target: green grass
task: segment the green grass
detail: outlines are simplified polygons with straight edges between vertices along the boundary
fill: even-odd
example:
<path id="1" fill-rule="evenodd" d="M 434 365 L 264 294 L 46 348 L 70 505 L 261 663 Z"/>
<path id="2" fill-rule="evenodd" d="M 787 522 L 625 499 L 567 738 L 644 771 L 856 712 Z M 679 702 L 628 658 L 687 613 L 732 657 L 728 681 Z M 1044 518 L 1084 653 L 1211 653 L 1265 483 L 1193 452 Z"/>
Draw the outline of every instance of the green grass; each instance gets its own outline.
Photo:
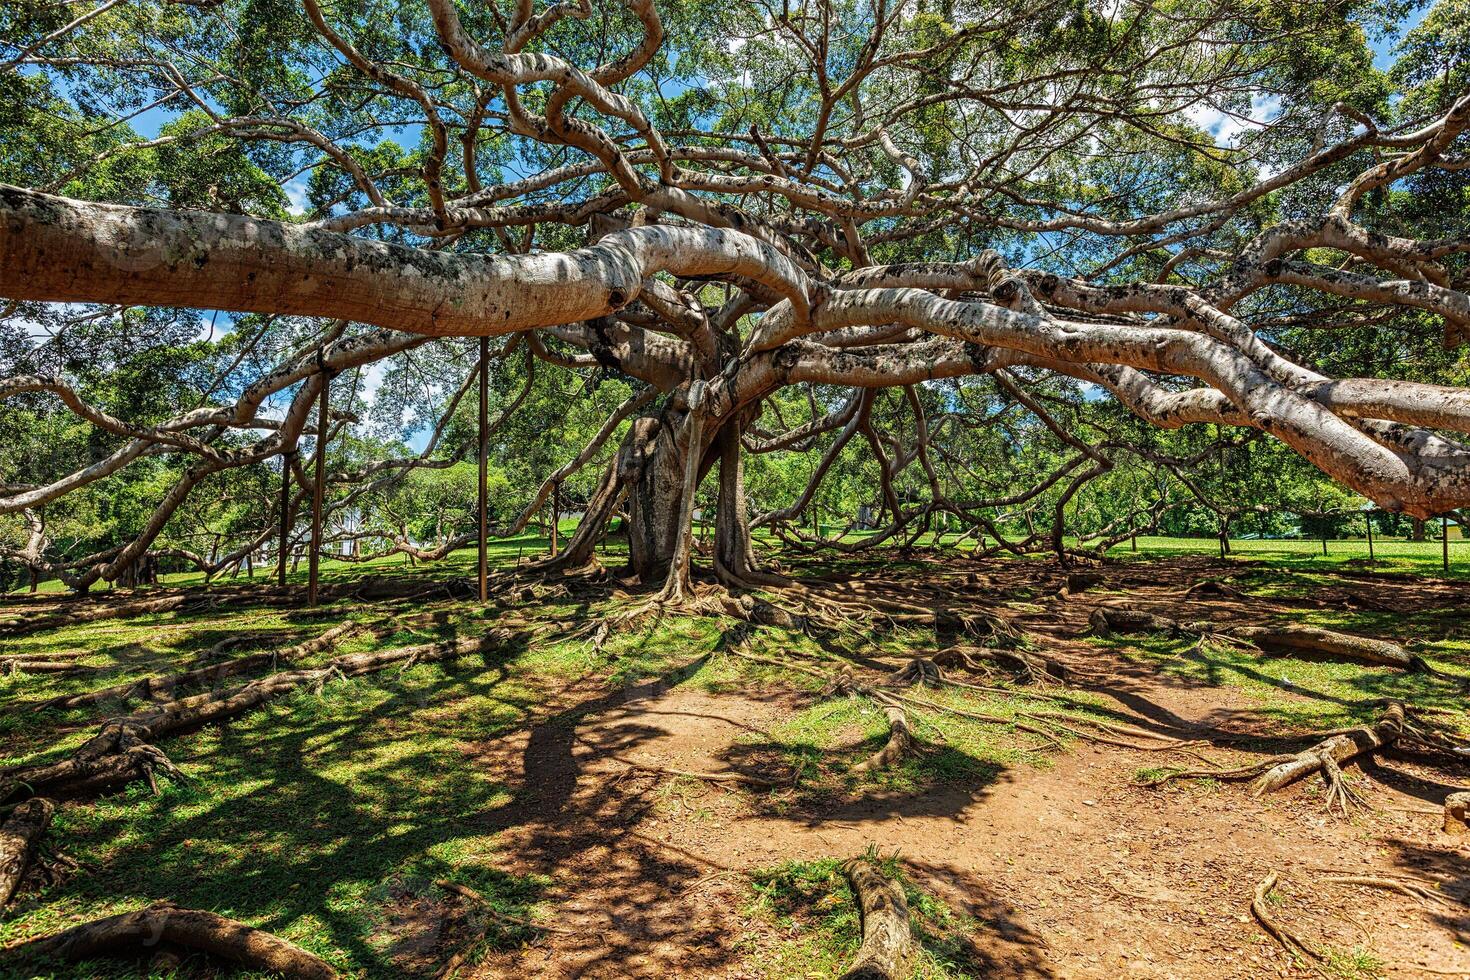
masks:
<path id="1" fill-rule="evenodd" d="M 1470 734 L 1470 714 L 1463 684 L 1470 684 L 1470 628 L 1461 609 L 1454 607 L 1403 616 L 1388 613 L 1300 610 L 1291 621 L 1353 633 L 1391 638 L 1409 643 L 1439 670 L 1464 678 L 1464 682 L 1354 663 L 1293 656 L 1277 656 L 1229 643 L 1161 635 L 1141 635 L 1091 642 L 1111 647 L 1127 660 L 1154 665 L 1168 675 L 1199 685 L 1235 687 L 1247 695 L 1262 717 L 1280 722 L 1283 731 L 1320 730 L 1369 721 L 1381 713 L 1384 699 L 1401 700 L 1418 708 L 1444 712 L 1436 717 Z"/>
<path id="2" fill-rule="evenodd" d="M 1385 975 L 1387 968 L 1386 963 L 1370 949 L 1363 946 L 1355 946 L 1347 950 L 1331 948 L 1325 951 L 1326 960 L 1325 967 L 1329 974 L 1347 980 L 1372 980 Z"/>
<path id="3" fill-rule="evenodd" d="M 1384 572 L 1404 572 L 1442 577 L 1442 541 L 1413 542 L 1396 539 L 1375 539 L 1371 565 L 1366 539 L 1328 540 L 1326 557 L 1320 539 L 1250 540 L 1231 539 L 1231 559 L 1262 562 L 1273 568 L 1301 570 L 1331 570 L 1340 565 L 1357 566 Z M 1212 538 L 1180 538 L 1139 536 L 1137 553 L 1141 558 L 1189 554 L 1219 555 L 1218 542 Z M 1455 538 L 1452 533 L 1449 545 L 1449 578 L 1470 578 L 1470 540 Z M 1109 556 L 1128 559 L 1134 554 L 1129 543 L 1125 542 L 1110 549 Z"/>
<path id="4" fill-rule="evenodd" d="M 1283 569 L 1328 569 L 1342 564 L 1367 566 L 1375 570 L 1441 576 L 1442 542 L 1436 541 L 1413 542 L 1397 539 L 1374 539 L 1375 559 L 1371 565 L 1365 538 L 1329 540 L 1324 558 L 1320 539 L 1245 540 L 1231 539 L 1232 559 L 1262 562 Z M 323 556 L 320 570 L 325 578 L 355 578 L 384 573 L 437 576 L 446 568 L 457 574 L 474 575 L 478 555 L 473 547 L 453 552 L 438 562 L 414 565 L 401 554 L 356 563 Z M 1115 546 L 1107 553 L 1114 558 L 1142 558 L 1191 554 L 1219 555 L 1217 539 L 1139 536 L 1136 552 L 1129 541 Z M 490 541 L 487 547 L 492 564 L 513 563 L 518 557 L 535 558 L 549 553 L 549 538 L 540 534 L 526 534 Z M 1450 578 L 1470 578 L 1470 539 L 1455 538 L 1452 532 L 1449 550 Z M 197 571 L 164 573 L 159 585 L 184 586 L 204 584 L 204 575 Z M 916 542 L 919 547 L 953 547 L 959 540 L 959 534 L 925 534 Z M 300 585 L 307 581 L 307 563 L 303 557 L 287 581 Z M 54 579 L 39 584 L 39 593 L 65 592 L 64 584 Z M 254 579 L 261 582 L 274 581 L 275 567 L 256 567 Z M 576 532 L 575 521 L 561 522 L 562 542 Z M 612 540 L 610 554 L 626 555 L 626 543 Z M 242 572 L 237 576 L 214 579 L 216 583 L 248 581 Z M 849 539 L 858 541 L 874 532 L 854 532 Z M 771 545 L 775 539 L 759 534 L 764 544 Z M 1066 543 L 1075 546 L 1078 540 L 1068 536 Z M 106 582 L 97 587 L 106 591 Z M 973 547 L 972 541 L 961 547 Z"/>
<path id="5" fill-rule="evenodd" d="M 519 801 L 505 774 L 476 759 L 476 746 L 524 727 L 557 706 L 553 692 L 584 674 L 612 687 L 664 674 L 713 644 L 710 624 L 678 620 L 611 640 L 602 655 L 580 640 L 554 639 L 513 646 L 472 665 L 425 664 L 327 684 L 318 692 L 302 689 L 232 721 L 164 741 L 162 747 L 190 777 L 186 784 L 163 782 L 158 796 L 139 783 L 116 795 L 62 807 L 49 838 L 81 867 L 64 885 L 19 899 L 0 923 L 0 946 L 159 900 L 217 911 L 289 938 L 352 976 L 398 976 L 382 944 L 386 897 L 437 879 L 455 880 L 478 890 L 496 909 L 533 919 L 548 881 L 508 876 L 497 869 L 495 821 Z M 386 611 L 348 600 L 313 611 L 231 605 L 226 610 L 173 613 L 79 625 L 5 641 L 8 654 L 84 648 L 98 674 L 0 676 L 0 704 L 22 707 L 0 710 L 0 766 L 49 762 L 64 756 L 93 733 L 98 719 L 139 707 L 135 702 L 38 712 L 22 708 L 43 698 L 184 668 L 219 639 L 242 631 L 304 639 L 349 616 L 367 622 Z M 373 638 L 364 634 L 303 662 L 309 665 L 339 654 L 480 633 L 495 623 L 497 612 L 471 603 L 444 603 L 430 624 Z M 546 617 L 574 617 L 580 608 L 568 600 L 537 607 Z M 327 581 L 359 577 L 361 568 L 327 568 Z M 98 975 L 127 976 L 125 964 L 98 965 Z M 527 939 L 492 931 L 490 943 Z"/>

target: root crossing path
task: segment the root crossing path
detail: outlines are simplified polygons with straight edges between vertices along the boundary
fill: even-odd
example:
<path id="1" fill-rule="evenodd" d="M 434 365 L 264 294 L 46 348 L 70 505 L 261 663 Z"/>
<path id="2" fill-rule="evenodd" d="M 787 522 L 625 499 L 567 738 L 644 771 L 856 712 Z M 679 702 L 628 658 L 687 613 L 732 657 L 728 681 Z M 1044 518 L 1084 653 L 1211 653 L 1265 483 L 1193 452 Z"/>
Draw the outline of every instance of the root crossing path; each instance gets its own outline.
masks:
<path id="1" fill-rule="evenodd" d="M 770 795 L 721 779 L 677 780 L 670 774 L 754 771 L 775 728 L 801 703 L 785 690 L 762 689 L 717 695 L 687 683 L 587 692 L 527 735 L 470 746 L 488 770 L 517 773 L 523 787 L 515 803 L 484 816 L 501 838 L 504 871 L 549 875 L 555 883 L 545 897 L 558 929 L 524 950 L 495 952 L 479 966 L 476 977 L 763 976 L 744 952 L 788 939 L 748 909 L 747 874 L 787 862 L 897 850 L 913 883 L 981 922 L 973 958 L 992 977 L 1267 977 L 1309 975 L 1263 936 L 1249 913 L 1253 888 L 1273 868 L 1282 874 L 1280 916 L 1323 948 L 1352 949 L 1366 931 L 1395 976 L 1439 976 L 1470 968 L 1465 939 L 1467 857 L 1442 835 L 1437 821 L 1410 809 L 1380 809 L 1351 823 L 1323 818 L 1319 797 L 1297 790 L 1261 802 L 1238 792 L 1189 785 L 1162 791 L 1137 787 L 1137 770 L 1154 762 L 1118 746 L 1075 744 L 1046 770 L 1018 763 L 987 778 L 964 777 L 918 794 L 868 790 L 807 805 L 797 796 Z M 1191 736 L 1223 724 L 1237 729 L 1251 714 L 1248 704 L 1228 689 L 1188 689 L 1121 672 L 1111 687 L 1115 707 Z M 1428 912 L 1412 898 L 1389 891 L 1354 892 L 1324 881 L 1331 875 L 1415 877 L 1442 883 L 1456 910 Z"/>

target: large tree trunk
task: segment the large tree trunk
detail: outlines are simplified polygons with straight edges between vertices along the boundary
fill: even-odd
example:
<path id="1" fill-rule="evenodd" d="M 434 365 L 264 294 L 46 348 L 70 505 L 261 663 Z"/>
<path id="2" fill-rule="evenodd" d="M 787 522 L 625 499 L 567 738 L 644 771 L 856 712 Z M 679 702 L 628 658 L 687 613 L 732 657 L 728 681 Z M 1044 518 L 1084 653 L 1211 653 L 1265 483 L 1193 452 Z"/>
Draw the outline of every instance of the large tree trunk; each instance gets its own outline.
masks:
<path id="1" fill-rule="evenodd" d="M 666 582 L 671 571 L 683 575 L 688 571 L 673 568 L 679 557 L 679 541 L 691 521 L 682 498 L 692 473 L 695 487 L 717 459 L 720 464 L 720 482 L 716 521 L 715 571 L 723 583 L 732 587 L 747 588 L 783 583 L 784 579 L 759 571 L 754 560 L 744 487 L 741 439 L 742 417 L 728 418 L 719 426 L 711 419 L 700 433 L 687 424 L 688 411 L 668 407 L 660 416 L 636 419 L 588 504 L 584 518 L 563 553 L 551 564 L 564 570 L 581 567 L 593 561 L 595 546 L 625 494 L 630 572 L 646 584 Z M 701 455 L 692 461 L 691 450 Z"/>
<path id="2" fill-rule="evenodd" d="M 666 578 L 677 548 L 682 529 L 679 524 L 686 455 L 679 444 L 684 414 L 666 410 L 661 417 L 645 427 L 636 427 L 628 436 L 636 442 L 632 448 L 638 464 L 629 483 L 627 500 L 629 561 L 630 570 L 644 583 L 660 582 Z"/>
<path id="3" fill-rule="evenodd" d="M 630 572 L 646 584 L 665 581 L 677 550 L 680 534 L 680 513 L 687 455 L 683 441 L 685 412 L 667 408 L 660 416 L 635 419 L 594 495 L 575 534 L 551 566 L 564 569 L 580 568 L 592 561 L 596 543 L 602 537 L 621 497 L 625 494 Z"/>
<path id="4" fill-rule="evenodd" d="M 785 580 L 757 568 L 753 553 L 744 484 L 741 426 L 732 420 L 722 427 L 715 442 L 720 455 L 720 479 L 716 528 L 715 566 L 717 575 L 725 585 L 737 588 L 747 588 L 783 584 Z"/>

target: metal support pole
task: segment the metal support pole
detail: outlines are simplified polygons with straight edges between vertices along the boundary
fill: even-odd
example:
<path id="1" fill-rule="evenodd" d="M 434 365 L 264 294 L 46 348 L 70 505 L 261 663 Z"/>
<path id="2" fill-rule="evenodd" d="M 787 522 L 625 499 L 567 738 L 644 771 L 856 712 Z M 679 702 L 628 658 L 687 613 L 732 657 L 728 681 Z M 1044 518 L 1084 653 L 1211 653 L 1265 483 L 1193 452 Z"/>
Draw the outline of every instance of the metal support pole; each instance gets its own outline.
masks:
<path id="1" fill-rule="evenodd" d="M 561 510 L 560 501 L 560 485 L 557 481 L 553 486 L 551 509 L 550 544 L 550 551 L 552 558 L 558 555 L 558 523 Z"/>
<path id="2" fill-rule="evenodd" d="M 1442 515 L 1442 566 L 1444 574 L 1447 576 L 1449 572 L 1449 549 L 1448 526 L 1448 519 L 1447 515 Z"/>
<path id="3" fill-rule="evenodd" d="M 488 512 L 487 481 L 488 449 L 488 336 L 482 336 L 479 341 L 478 465 L 478 581 L 480 602 L 486 602 L 488 598 L 487 516 Z"/>
<path id="4" fill-rule="evenodd" d="M 1364 513 L 1367 536 L 1367 541 L 1369 553 L 1370 563 L 1375 561 L 1373 535 L 1372 529 L 1371 514 L 1365 511 Z"/>
<path id="5" fill-rule="evenodd" d="M 312 527 L 309 551 L 308 606 L 316 606 L 318 599 L 320 550 L 324 493 L 325 465 L 327 447 L 330 375 L 323 369 L 319 401 L 312 509 Z"/>
<path id="6" fill-rule="evenodd" d="M 294 448 L 282 452 L 282 471 L 280 497 L 280 522 L 279 545 L 277 568 L 277 585 L 281 587 L 286 586 L 288 558 L 290 518 L 290 495 L 291 459 L 295 452 Z"/>

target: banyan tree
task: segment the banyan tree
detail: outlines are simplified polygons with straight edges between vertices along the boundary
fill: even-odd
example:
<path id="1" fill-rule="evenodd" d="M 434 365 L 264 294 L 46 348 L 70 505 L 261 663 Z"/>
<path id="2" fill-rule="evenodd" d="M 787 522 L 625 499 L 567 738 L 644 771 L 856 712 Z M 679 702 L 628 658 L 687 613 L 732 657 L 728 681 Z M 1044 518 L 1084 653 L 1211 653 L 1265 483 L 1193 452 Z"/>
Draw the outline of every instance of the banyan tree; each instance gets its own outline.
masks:
<path id="1" fill-rule="evenodd" d="M 685 585 L 694 487 L 717 472 L 712 566 L 730 588 L 770 583 L 750 545 L 752 520 L 777 523 L 801 511 L 748 513 L 743 471 L 747 454 L 866 440 L 880 457 L 885 522 L 974 513 L 941 489 L 917 392 L 944 380 L 983 377 L 1049 419 L 1035 389 L 1060 376 L 1153 426 L 1262 433 L 1385 510 L 1423 519 L 1470 503 L 1470 392 L 1407 361 L 1344 377 L 1285 339 L 1290 330 L 1415 339 L 1454 350 L 1470 326 L 1465 197 L 1470 102 L 1453 73 L 1409 68 L 1392 84 L 1365 60 L 1357 4 L 940 0 L 487 3 L 296 0 L 105 0 L 95 6 L 7 4 L 3 17 L 0 279 L 13 365 L 0 364 L 0 399 L 61 406 L 99 433 L 98 452 L 70 470 L 0 486 L 0 510 L 28 528 L 6 554 L 80 588 L 128 576 L 191 496 L 218 473 L 283 460 L 305 487 L 317 480 L 296 449 L 318 432 L 317 397 L 333 376 L 437 344 L 464 353 L 461 376 L 443 379 L 456 401 L 472 388 L 478 358 L 514 356 L 632 381 L 635 391 L 568 467 L 606 460 L 577 532 L 555 561 L 567 569 L 589 562 L 614 513 L 626 516 L 632 567 L 645 582 Z M 141 308 L 255 314 L 263 332 L 287 318 L 314 318 L 316 341 L 239 359 L 207 398 L 143 425 L 91 402 L 65 370 L 33 371 L 34 324 L 44 312 Z M 47 505 L 160 455 L 183 462 L 131 537 L 90 555 L 52 553 L 39 516 Z M 1056 425 L 1078 451 L 1037 486 L 1073 488 L 1112 464 L 1099 447 Z M 872 435 L 871 406 L 888 389 L 912 400 L 911 430 L 899 449 Z M 791 387 L 829 393 L 807 421 L 784 428 L 770 401 Z M 267 500 L 259 527 L 205 562 L 216 569 L 274 541 Z M 887 477 L 915 462 L 931 491 L 917 505 L 898 500 Z M 426 462 L 429 454 L 368 464 L 350 478 L 367 483 Z M 533 508 L 567 474 L 548 473 Z M 186 195 L 167 167 L 191 167 Z"/>

